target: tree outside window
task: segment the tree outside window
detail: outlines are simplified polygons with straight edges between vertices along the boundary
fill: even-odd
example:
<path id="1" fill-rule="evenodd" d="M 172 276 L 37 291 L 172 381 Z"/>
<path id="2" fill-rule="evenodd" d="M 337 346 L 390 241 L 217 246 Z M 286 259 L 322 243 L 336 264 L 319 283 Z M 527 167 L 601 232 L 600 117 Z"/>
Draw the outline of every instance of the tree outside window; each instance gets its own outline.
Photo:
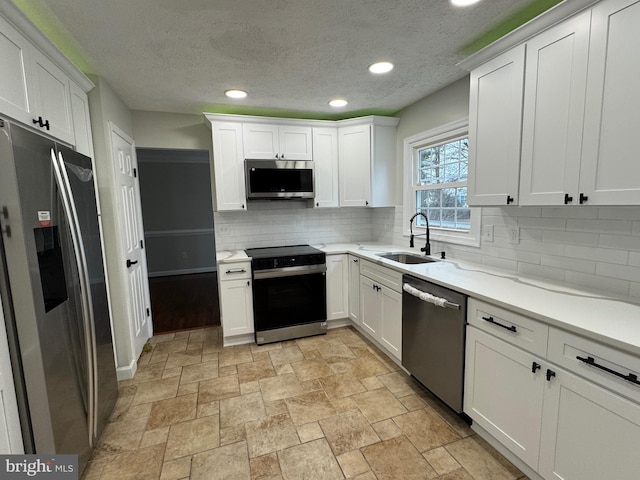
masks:
<path id="1" fill-rule="evenodd" d="M 415 179 L 414 187 L 416 212 L 422 212 L 428 217 L 430 227 L 463 231 L 469 231 L 471 227 L 471 215 L 467 200 L 468 148 L 468 139 L 466 136 L 438 144 L 415 149 L 416 158 Z M 417 226 L 425 226 L 425 220 L 421 217 L 416 217 Z"/>

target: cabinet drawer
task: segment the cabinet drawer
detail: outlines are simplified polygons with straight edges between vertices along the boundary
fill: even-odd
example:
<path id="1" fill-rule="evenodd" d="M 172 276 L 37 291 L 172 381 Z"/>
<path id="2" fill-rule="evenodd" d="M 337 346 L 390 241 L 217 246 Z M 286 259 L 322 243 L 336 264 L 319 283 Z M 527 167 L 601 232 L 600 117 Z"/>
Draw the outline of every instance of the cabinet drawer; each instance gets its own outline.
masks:
<path id="1" fill-rule="evenodd" d="M 247 279 L 251 279 L 251 265 L 248 261 L 239 263 L 219 264 L 218 269 L 218 274 L 221 281 Z"/>
<path id="2" fill-rule="evenodd" d="M 361 260 L 360 265 L 360 274 L 365 276 L 397 292 L 402 292 L 402 273 L 396 271 L 392 269 L 376 265 L 372 262 L 365 260 Z"/>
<path id="3" fill-rule="evenodd" d="M 507 341 L 519 347 L 542 357 L 546 357 L 548 332 L 549 327 L 542 323 L 511 311 L 471 298 L 468 302 L 468 323 L 497 337 Z"/>
<path id="4" fill-rule="evenodd" d="M 635 383 L 640 381 L 640 358 L 601 343 L 552 327 L 549 331 L 548 360 L 607 388 L 640 404 L 640 383 Z"/>

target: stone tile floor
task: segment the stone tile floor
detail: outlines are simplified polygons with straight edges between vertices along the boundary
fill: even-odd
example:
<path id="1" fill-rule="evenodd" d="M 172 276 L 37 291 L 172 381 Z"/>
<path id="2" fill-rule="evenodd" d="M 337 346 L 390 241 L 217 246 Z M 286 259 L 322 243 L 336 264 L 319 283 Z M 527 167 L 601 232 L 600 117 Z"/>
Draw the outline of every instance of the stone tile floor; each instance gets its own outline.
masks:
<path id="1" fill-rule="evenodd" d="M 120 382 L 120 399 L 82 480 L 182 480 L 247 479 L 324 480 L 352 478 L 363 480 L 375 479 L 514 480 L 526 477 L 477 435 L 467 425 L 351 327 L 330 330 L 326 335 L 261 346 L 247 345 L 222 348 L 220 327 L 156 336 L 149 341 L 153 349 L 141 357 L 135 379 Z"/>

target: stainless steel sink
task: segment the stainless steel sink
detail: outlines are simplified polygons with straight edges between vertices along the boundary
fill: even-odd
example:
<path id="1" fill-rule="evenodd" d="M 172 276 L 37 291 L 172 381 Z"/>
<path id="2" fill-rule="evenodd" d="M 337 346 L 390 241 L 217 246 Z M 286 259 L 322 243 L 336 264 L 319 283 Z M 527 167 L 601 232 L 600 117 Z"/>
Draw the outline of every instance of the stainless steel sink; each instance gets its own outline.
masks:
<path id="1" fill-rule="evenodd" d="M 421 256 L 409 253 L 401 252 L 390 252 L 392 253 L 377 254 L 382 258 L 404 264 L 420 264 L 427 263 L 435 262 L 439 261 L 430 257 L 425 256 Z"/>

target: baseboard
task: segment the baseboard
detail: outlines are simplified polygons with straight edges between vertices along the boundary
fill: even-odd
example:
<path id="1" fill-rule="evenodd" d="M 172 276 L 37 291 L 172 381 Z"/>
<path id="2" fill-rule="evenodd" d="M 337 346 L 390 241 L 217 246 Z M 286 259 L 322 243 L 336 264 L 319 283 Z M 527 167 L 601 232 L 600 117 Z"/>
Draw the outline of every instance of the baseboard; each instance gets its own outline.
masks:
<path id="1" fill-rule="evenodd" d="M 119 381 L 128 380 L 133 378 L 137 370 L 137 361 L 133 360 L 128 366 L 122 367 L 116 367 L 117 380 Z"/>
<path id="2" fill-rule="evenodd" d="M 233 346 L 238 345 L 253 343 L 255 342 L 255 336 L 254 332 L 249 334 L 245 334 L 228 337 L 223 337 L 223 347 Z"/>
<path id="3" fill-rule="evenodd" d="M 474 422 L 471 426 L 472 431 L 473 430 L 482 438 L 506 458 L 521 471 L 531 480 L 545 480 L 541 476 L 530 467 L 523 462 L 520 458 L 515 455 L 503 445 L 488 432 Z"/>
<path id="4" fill-rule="evenodd" d="M 352 321 L 348 318 L 340 318 L 342 319 L 327 320 L 327 329 L 331 329 L 344 327 L 352 325 Z"/>
<path id="5" fill-rule="evenodd" d="M 351 326 L 352 326 L 368 340 L 381 350 L 383 352 L 384 352 L 389 359 L 402 368 L 401 361 L 394 356 L 391 352 L 375 339 L 366 331 L 362 327 L 351 320 L 349 320 Z M 403 369 L 405 372 L 407 371 Z"/>

